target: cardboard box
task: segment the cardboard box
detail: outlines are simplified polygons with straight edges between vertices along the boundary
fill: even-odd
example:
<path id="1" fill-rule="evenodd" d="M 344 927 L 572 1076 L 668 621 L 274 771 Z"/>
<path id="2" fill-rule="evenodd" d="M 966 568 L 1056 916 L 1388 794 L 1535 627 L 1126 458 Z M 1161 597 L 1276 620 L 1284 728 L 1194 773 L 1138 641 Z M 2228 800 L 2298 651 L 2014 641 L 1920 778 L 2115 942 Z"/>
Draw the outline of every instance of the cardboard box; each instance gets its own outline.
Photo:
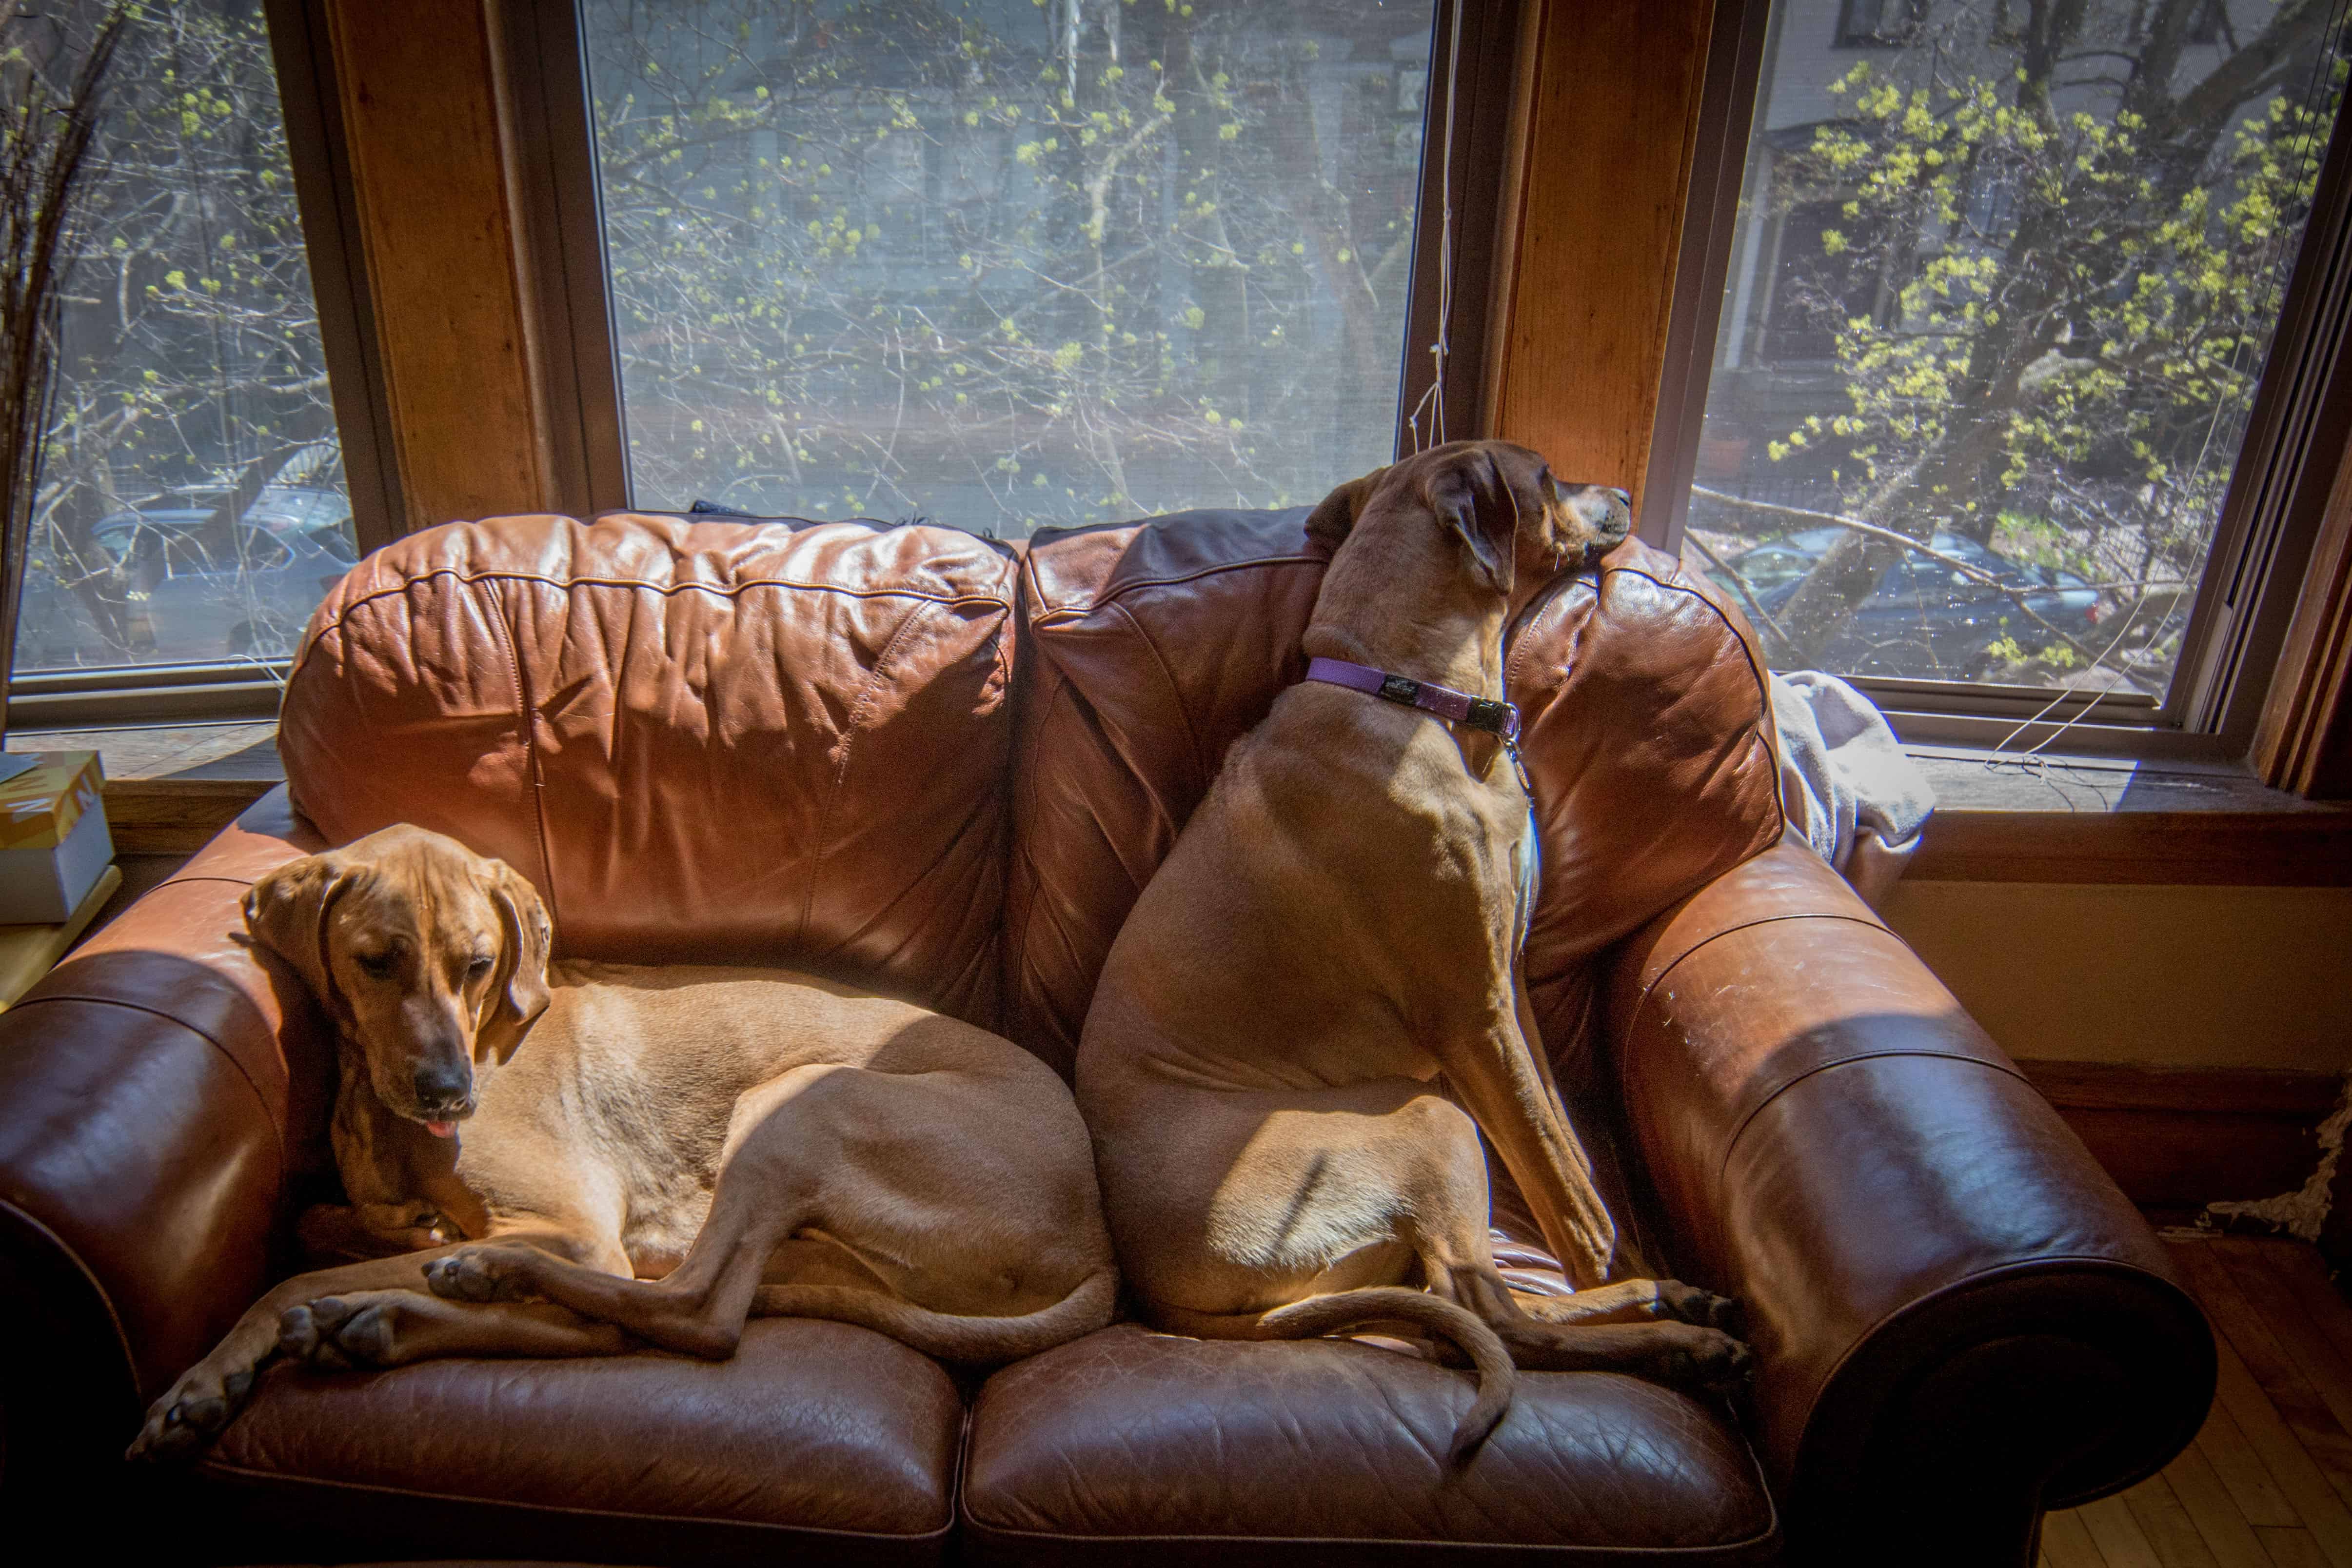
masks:
<path id="1" fill-rule="evenodd" d="M 0 1010 L 12 1005 L 47 973 L 88 930 L 104 905 L 122 885 L 121 869 L 109 865 L 72 915 L 63 922 L 0 924 Z"/>
<path id="2" fill-rule="evenodd" d="M 113 848 L 103 809 L 102 774 L 97 752 L 37 753 L 35 765 L 0 783 L 0 924 L 64 921 L 74 912 L 113 859 Z"/>

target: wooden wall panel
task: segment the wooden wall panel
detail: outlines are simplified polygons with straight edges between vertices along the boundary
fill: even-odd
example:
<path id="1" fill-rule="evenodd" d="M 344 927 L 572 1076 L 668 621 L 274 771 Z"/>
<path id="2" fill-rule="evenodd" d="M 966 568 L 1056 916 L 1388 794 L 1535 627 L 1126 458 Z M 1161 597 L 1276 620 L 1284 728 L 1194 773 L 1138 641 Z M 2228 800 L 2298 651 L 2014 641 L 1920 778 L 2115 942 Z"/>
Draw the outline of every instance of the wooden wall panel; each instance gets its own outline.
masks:
<path id="1" fill-rule="evenodd" d="M 1614 484 L 1637 493 L 1648 464 L 1713 11 L 1712 0 L 1538 0 L 1537 72 L 1522 173 L 1516 251 L 1490 424 L 1493 433 L 1541 450 L 1564 480 Z"/>
<path id="2" fill-rule="evenodd" d="M 2192 1213 L 2215 1201 L 2263 1199 L 2296 1191 L 2311 1177 L 2320 1160 L 2317 1127 L 2341 1102 L 2342 1080 L 2331 1073 L 2230 1068 L 2185 1068 L 2102 1063 L 2020 1059 L 2021 1074 L 2052 1103 L 2131 1200 L 2144 1206 Z"/>
<path id="3" fill-rule="evenodd" d="M 2163 811 L 1972 810 L 1940 809 L 1931 819 L 1906 880 L 1937 881 L 2284 887 L 2341 887 L 2352 885 L 2352 813 L 2340 810 Z"/>
<path id="4" fill-rule="evenodd" d="M 166 778 L 155 779 L 109 779 L 104 785 L 104 802 L 110 833 L 117 850 L 123 855 L 176 853 L 185 857 L 200 849 L 245 810 L 277 785 L 270 780 Z"/>
<path id="5" fill-rule="evenodd" d="M 547 416 L 533 371 L 530 320 L 498 84 L 489 0 L 329 0 L 326 12 L 367 287 L 375 317 L 404 506 L 403 531 L 456 519 L 547 509 L 551 503 Z"/>
<path id="6" fill-rule="evenodd" d="M 1883 903 L 1886 922 L 2012 1058 L 2199 1068 L 2352 1072 L 2352 1027 L 2347 1027 L 2344 998 L 2352 995 L 2352 888 L 1916 881 L 1906 875 Z"/>

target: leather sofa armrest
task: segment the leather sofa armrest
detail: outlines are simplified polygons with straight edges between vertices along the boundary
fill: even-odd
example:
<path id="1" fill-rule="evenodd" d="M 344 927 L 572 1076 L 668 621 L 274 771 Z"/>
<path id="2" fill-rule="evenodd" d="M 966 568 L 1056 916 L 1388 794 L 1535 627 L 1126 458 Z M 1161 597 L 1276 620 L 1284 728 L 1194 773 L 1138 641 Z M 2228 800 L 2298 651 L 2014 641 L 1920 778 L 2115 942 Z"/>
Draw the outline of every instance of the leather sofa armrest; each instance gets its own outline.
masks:
<path id="1" fill-rule="evenodd" d="M 2084 1501 L 2135 1481 L 2168 1461 L 2200 1426 L 2215 1385 L 2211 1331 L 2140 1215 L 2050 1107 L 1920 962 L 1809 847 L 1785 843 L 1727 873 L 1635 934 L 1613 955 L 1608 1029 L 1631 1134 L 1652 1184 L 1677 1270 L 1742 1302 L 1758 1363 L 1751 1426 L 1805 1562 L 1880 1557 L 1887 1540 L 1904 1539 L 1937 1562 L 2029 1563 L 2040 1510 Z"/>
<path id="2" fill-rule="evenodd" d="M 5 1491 L 20 1501 L 53 1484 L 88 1483 L 90 1466 L 118 1456 L 148 1401 L 204 1353 L 267 1287 L 288 1176 L 299 1138 L 322 1123 L 331 1086 L 332 1045 L 297 981 L 262 967 L 245 945 L 239 900 L 257 875 L 320 846 L 280 788 L 254 805 L 170 879 L 138 900 L 0 1016 L 0 1413 L 5 1413 Z"/>

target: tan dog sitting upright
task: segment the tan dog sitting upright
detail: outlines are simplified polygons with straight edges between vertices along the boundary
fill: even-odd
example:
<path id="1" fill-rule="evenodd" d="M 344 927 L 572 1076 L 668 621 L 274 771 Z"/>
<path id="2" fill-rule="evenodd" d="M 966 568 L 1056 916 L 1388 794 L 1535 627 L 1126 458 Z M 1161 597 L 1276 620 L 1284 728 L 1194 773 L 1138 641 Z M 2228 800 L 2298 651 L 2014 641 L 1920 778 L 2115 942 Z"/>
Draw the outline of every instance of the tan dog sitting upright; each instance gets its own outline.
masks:
<path id="1" fill-rule="evenodd" d="M 1293 1338 L 1388 1323 L 1453 1341 L 1480 1370 L 1480 1394 L 1456 1431 L 1455 1457 L 1472 1452 L 1507 1410 L 1515 1369 L 1614 1369 L 1675 1384 L 1719 1386 L 1744 1377 L 1748 1351 L 1721 1329 L 1732 1304 L 1673 1281 L 1604 1282 L 1615 1236 L 1539 1053 L 1517 958 L 1528 797 L 1502 737 L 1318 679 L 1283 691 L 1265 721 L 1240 741 L 1116 938 L 1084 1027 L 1076 1076 L 1122 1270 L 1148 1320 L 1199 1337 Z M 1342 487 L 1317 508 L 1307 530 L 1337 546 L 1303 639 L 1304 651 L 1496 700 L 1502 696 L 1504 616 L 1517 574 L 1549 573 L 1624 537 L 1628 520 L 1616 491 L 1559 489 L 1538 453 L 1503 442 L 1442 446 Z M 1492 1259 L 1482 1128 L 1498 1151 L 1580 1293 L 1553 1300 L 1515 1295 Z"/>
<path id="2" fill-rule="evenodd" d="M 333 1017 L 343 1047 L 333 1138 L 353 1209 L 342 1225 L 305 1226 L 345 1250 L 401 1250 L 423 1239 L 485 1241 L 352 1264 L 296 1278 L 270 1292 L 153 1407 L 131 1454 L 194 1450 L 231 1419 L 274 1351 L 332 1367 L 388 1366 L 435 1356 L 565 1356 L 622 1352 L 631 1335 L 698 1356 L 730 1355 L 749 1314 L 810 1316 L 866 1325 L 944 1360 L 990 1363 L 1031 1355 L 1109 1321 L 1117 1286 L 1083 1123 L 1055 1073 L 1010 1041 L 914 1005 L 781 970 L 549 963 L 549 921 L 527 880 L 443 836 L 401 826 L 271 872 L 247 897 L 247 920 L 257 940 L 292 963 Z"/>

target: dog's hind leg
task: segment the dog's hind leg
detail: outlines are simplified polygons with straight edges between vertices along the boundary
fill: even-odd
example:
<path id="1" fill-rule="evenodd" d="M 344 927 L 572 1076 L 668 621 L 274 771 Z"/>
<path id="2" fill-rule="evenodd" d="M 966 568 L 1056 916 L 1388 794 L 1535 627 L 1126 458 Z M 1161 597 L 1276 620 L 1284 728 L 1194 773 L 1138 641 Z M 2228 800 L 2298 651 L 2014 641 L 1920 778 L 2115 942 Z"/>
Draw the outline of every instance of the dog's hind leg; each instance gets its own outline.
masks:
<path id="1" fill-rule="evenodd" d="M 1433 1095 L 1421 1095 L 1351 1142 L 1350 1154 L 1377 1163 L 1399 1199 L 1399 1231 L 1417 1258 L 1427 1291 L 1489 1328 L 1520 1370 L 1607 1370 L 1627 1373 L 1678 1386 L 1719 1386 L 1739 1380 L 1748 1363 L 1746 1348 L 1716 1328 L 1647 1317 L 1623 1324 L 1554 1323 L 1532 1316 L 1507 1285 L 1496 1264 L 1487 1226 L 1488 1193 L 1485 1158 L 1475 1124 L 1461 1108 Z M 1261 1326 L 1286 1338 L 1302 1327 L 1318 1333 L 1378 1331 L 1402 1290 L 1359 1289 L 1312 1298 L 1263 1315 Z M 1508 1385 L 1485 1377 L 1478 1404 L 1456 1429 L 1455 1456 L 1471 1452 L 1503 1413 Z M 1586 1300 L 1586 1311 L 1633 1313 L 1642 1305 L 1643 1291 L 1608 1286 Z M 1396 1314 L 1417 1335 L 1435 1333 L 1475 1356 L 1474 1342 L 1428 1317 Z M 1179 1329 L 1198 1328 L 1163 1312 L 1168 1326 Z"/>
<path id="2" fill-rule="evenodd" d="M 1492 1327 L 1520 1370 L 1602 1370 L 1626 1373 L 1679 1387 L 1725 1387 L 1745 1379 L 1750 1358 L 1747 1348 L 1709 1321 L 1714 1312 L 1731 1304 L 1675 1282 L 1633 1281 L 1559 1300 L 1559 1306 L 1531 1311 L 1527 1298 L 1510 1289 L 1495 1261 L 1487 1226 L 1488 1191 L 1483 1151 L 1471 1119 L 1453 1104 L 1432 1098 L 1422 1104 L 1423 1120 L 1410 1163 L 1398 1168 L 1411 1183 L 1412 1237 L 1430 1291 L 1453 1300 Z M 1696 1316 L 1683 1319 L 1676 1307 L 1688 1307 Z"/>
<path id="3" fill-rule="evenodd" d="M 678 1268 L 658 1280 L 639 1280 L 597 1272 L 533 1249 L 490 1244 L 457 1248 L 431 1264 L 425 1277 L 434 1294 L 455 1300 L 482 1302 L 538 1297 L 626 1331 L 664 1348 L 714 1360 L 733 1354 L 774 1250 L 809 1220 L 823 1173 L 844 1157 L 831 1116 L 809 1113 L 802 1097 L 823 1094 L 836 1074 L 857 1072 L 827 1063 L 793 1069 L 742 1094 L 731 1116 L 709 1214 Z"/>
<path id="4" fill-rule="evenodd" d="M 1619 1372 L 1680 1388 L 1729 1389 L 1746 1382 L 1753 1359 L 1746 1345 L 1720 1329 L 1675 1320 L 1565 1325 L 1529 1318 L 1512 1302 L 1507 1309 L 1489 1317 L 1517 1366 L 1524 1370 Z"/>
<path id="5" fill-rule="evenodd" d="M 1512 1290 L 1513 1300 L 1525 1314 L 1540 1321 L 1562 1325 L 1604 1325 L 1662 1321 L 1680 1321 L 1737 1331 L 1739 1315 L 1737 1302 L 1676 1280 L 1643 1279 L 1625 1280 L 1562 1297 Z"/>

